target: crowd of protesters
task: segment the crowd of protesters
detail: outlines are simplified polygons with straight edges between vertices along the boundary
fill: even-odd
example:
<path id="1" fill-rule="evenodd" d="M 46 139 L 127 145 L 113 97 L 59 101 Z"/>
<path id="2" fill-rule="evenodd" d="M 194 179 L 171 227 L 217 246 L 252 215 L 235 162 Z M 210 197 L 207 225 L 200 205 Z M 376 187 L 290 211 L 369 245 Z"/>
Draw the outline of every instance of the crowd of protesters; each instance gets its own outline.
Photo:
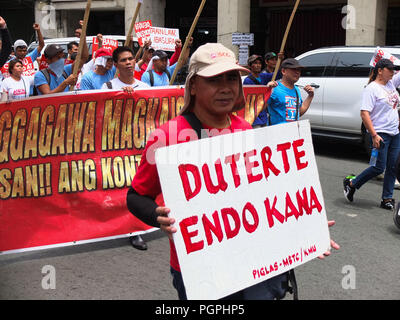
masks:
<path id="1" fill-rule="evenodd" d="M 71 87 L 75 90 L 95 90 L 107 88 L 120 89 L 131 92 L 131 88 L 140 87 L 168 86 L 176 67 L 182 51 L 182 42 L 179 38 L 175 43 L 175 51 L 169 59 L 167 53 L 161 50 L 155 50 L 151 46 L 151 41 L 146 41 L 136 54 L 131 47 L 118 47 L 118 52 L 124 55 L 133 55 L 133 57 L 124 57 L 122 63 L 127 67 L 125 71 L 133 75 L 121 75 L 118 66 L 118 54 L 114 54 L 112 50 L 102 47 L 103 38 L 101 34 L 96 35 L 100 47 L 90 57 L 87 43 L 84 43 L 78 68 L 78 74 L 74 74 L 74 64 L 78 54 L 79 42 L 74 40 L 67 44 L 67 54 L 60 44 L 50 44 L 46 46 L 39 25 L 34 23 L 33 28 L 37 34 L 38 46 L 28 54 L 28 45 L 23 39 L 17 39 L 12 46 L 9 30 L 5 20 L 0 16 L 0 28 L 2 43 L 2 49 L 0 55 L 1 101 L 8 101 L 26 98 L 30 96 L 51 94 L 69 91 Z M 182 58 L 183 64 L 187 63 L 193 38 Z M 80 37 L 82 31 L 79 26 L 75 31 L 75 36 Z M 36 61 L 39 67 L 37 72 L 34 66 Z M 128 81 L 124 83 L 121 79 Z"/>
<path id="2" fill-rule="evenodd" d="M 150 41 L 146 42 L 135 55 L 131 47 L 119 47 L 113 51 L 102 47 L 102 35 L 97 35 L 99 42 L 99 48 L 90 59 L 87 43 L 83 44 L 79 62 L 79 66 L 75 66 L 79 45 L 76 41 L 68 43 L 68 57 L 60 45 L 54 44 L 46 46 L 38 24 L 33 25 L 39 41 L 38 47 L 28 54 L 28 45 L 22 40 L 17 40 L 12 47 L 5 20 L 0 17 L 0 28 L 3 41 L 0 59 L 4 79 L 1 86 L 3 101 L 26 98 L 32 95 L 43 95 L 64 92 L 72 88 L 76 90 L 122 90 L 131 94 L 136 88 L 146 88 L 169 85 L 172 75 L 177 67 L 178 59 L 187 64 L 193 39 L 189 41 L 189 49 L 182 53 L 182 42 L 177 39 L 175 52 L 170 59 L 166 52 L 154 49 Z M 185 104 L 179 116 L 174 120 L 186 126 L 191 123 L 184 119 L 190 118 L 195 119 L 211 128 L 221 129 L 230 128 L 251 129 L 251 125 L 241 118 L 231 113 L 244 108 L 245 101 L 240 73 L 249 74 L 243 83 L 254 85 L 265 85 L 274 89 L 265 112 L 271 113 L 273 121 L 269 122 L 261 113 L 257 121 L 262 125 L 267 125 L 295 121 L 310 108 L 314 93 L 313 88 L 305 86 L 308 98 L 302 101 L 299 91 L 294 85 L 299 79 L 302 67 L 294 58 L 284 60 L 280 70 L 275 70 L 277 61 L 284 58 L 284 53 L 267 53 L 264 58 L 255 54 L 249 58 L 247 69 L 238 65 L 234 53 L 220 44 L 205 44 L 194 52 L 189 65 L 189 74 L 185 88 Z M 150 165 L 144 156 L 133 181 L 127 197 L 128 209 L 140 219 L 149 225 L 159 227 L 171 237 L 174 230 L 171 226 L 173 222 L 168 216 L 169 209 L 156 204 L 154 200 L 155 193 L 161 191 L 155 165 Z M 230 297 L 234 299 L 281 299 L 288 289 L 289 281 L 293 286 L 292 277 L 288 272 L 241 291 Z M 185 300 L 186 294 L 177 258 L 171 260 L 171 271 L 179 297 Z M 235 94 L 229 103 L 215 103 L 214 98 L 225 85 Z M 135 236 L 130 238 L 132 244 L 136 249 L 147 250 L 147 245 L 140 236 Z M 33 73 L 31 64 L 36 60 L 45 63 L 47 67 Z M 216 51 L 223 53 L 222 58 L 215 59 L 209 58 Z M 172 258 L 176 256 L 174 244 L 170 243 Z M 80 36 L 81 28 L 75 29 L 75 36 Z M 339 249 L 338 245 L 332 241 L 332 248 Z M 5 62 L 7 66 L 7 72 L 3 72 Z M 279 83 L 273 79 L 274 73 Z M 288 104 L 288 96 L 292 103 Z M 330 255 L 329 251 L 323 255 Z M 333 220 L 329 226 L 334 224 Z"/>
<path id="3" fill-rule="evenodd" d="M 118 55 L 114 54 L 112 50 L 102 47 L 103 38 L 102 34 L 97 34 L 98 48 L 90 57 L 87 43 L 84 43 L 78 68 L 78 74 L 74 74 L 74 63 L 78 54 L 79 40 L 68 42 L 66 53 L 61 45 L 53 44 L 46 45 L 38 23 L 33 25 L 38 41 L 38 46 L 28 54 L 28 44 L 22 39 L 16 40 L 13 45 L 5 20 L 0 17 L 0 29 L 2 41 L 2 49 L 0 55 L 1 81 L 1 101 L 8 101 L 26 98 L 30 96 L 67 92 L 71 89 L 84 91 L 110 88 L 123 90 L 131 92 L 133 88 L 163 86 L 168 86 L 180 57 L 182 62 L 181 66 L 187 65 L 193 41 L 193 37 L 190 39 L 188 47 L 181 58 L 182 48 L 182 41 L 178 38 L 175 43 L 175 52 L 171 55 L 161 50 L 155 50 L 150 40 L 146 41 L 135 54 L 132 47 L 122 49 L 118 48 L 118 52 L 126 57 L 122 58 L 126 73 L 121 76 L 119 66 Z M 271 81 L 278 57 L 284 59 L 283 53 L 277 54 L 268 51 L 263 60 L 262 56 L 254 55 L 249 58 L 247 67 L 251 72 L 245 80 L 243 84 L 277 86 L 276 82 Z M 80 26 L 74 30 L 74 35 L 79 38 L 82 31 L 81 26 L 84 21 L 80 21 Z M 276 79 L 282 79 L 282 74 L 279 69 Z M 35 60 L 39 67 L 38 71 L 34 67 Z"/>

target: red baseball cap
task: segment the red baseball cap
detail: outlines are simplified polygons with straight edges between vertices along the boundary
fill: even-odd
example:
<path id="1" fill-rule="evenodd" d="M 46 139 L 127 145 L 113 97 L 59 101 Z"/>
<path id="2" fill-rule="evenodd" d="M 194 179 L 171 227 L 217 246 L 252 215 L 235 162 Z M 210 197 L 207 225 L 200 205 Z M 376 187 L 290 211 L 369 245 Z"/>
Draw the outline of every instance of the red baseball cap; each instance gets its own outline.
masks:
<path id="1" fill-rule="evenodd" d="M 99 49 L 95 52 L 95 56 L 96 58 L 101 57 L 112 58 L 112 54 L 111 50 L 105 48 L 101 48 Z"/>

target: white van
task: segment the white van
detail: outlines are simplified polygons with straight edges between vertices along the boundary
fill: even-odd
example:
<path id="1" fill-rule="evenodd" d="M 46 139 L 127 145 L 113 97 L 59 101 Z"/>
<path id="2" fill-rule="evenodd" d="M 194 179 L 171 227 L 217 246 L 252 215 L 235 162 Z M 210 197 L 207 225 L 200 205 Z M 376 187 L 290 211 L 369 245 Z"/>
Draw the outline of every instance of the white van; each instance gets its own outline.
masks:
<path id="1" fill-rule="evenodd" d="M 325 136 L 350 140 L 357 142 L 363 143 L 366 148 L 369 148 L 369 137 L 362 123 L 360 115 L 360 109 L 363 90 L 368 83 L 369 76 L 371 69 L 370 62 L 376 50 L 376 47 L 328 47 L 307 52 L 301 55 L 296 58 L 306 69 L 302 71 L 302 76 L 296 85 L 303 86 L 313 83 L 317 86 L 312 104 L 302 119 L 309 119 L 310 121 L 313 135 Z M 380 47 L 395 56 L 400 58 L 400 47 Z M 302 90 L 302 99 L 305 99 L 307 94 Z"/>

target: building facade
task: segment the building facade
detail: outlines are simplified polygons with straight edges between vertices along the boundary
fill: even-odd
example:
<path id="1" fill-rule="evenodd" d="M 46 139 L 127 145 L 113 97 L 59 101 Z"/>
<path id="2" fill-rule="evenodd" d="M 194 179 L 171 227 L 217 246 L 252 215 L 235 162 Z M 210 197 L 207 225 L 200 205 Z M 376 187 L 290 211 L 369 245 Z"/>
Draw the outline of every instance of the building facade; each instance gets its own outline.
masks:
<path id="1" fill-rule="evenodd" d="M 287 42 L 286 49 L 295 55 L 323 46 L 344 45 L 398 45 L 400 6 L 400 0 L 302 0 L 293 23 Z M 295 0 L 208 0 L 194 33 L 195 46 L 208 42 L 220 42 L 238 52 L 238 47 L 232 45 L 232 33 L 254 33 L 255 43 L 249 52 L 261 54 L 268 51 L 279 51 L 283 37 Z M 35 2 L 35 20 L 52 26 L 43 30 L 45 37 L 51 38 L 72 36 L 83 16 L 87 1 L 71 0 L 40 0 Z M 154 26 L 179 28 L 182 39 L 187 34 L 202 0 L 185 1 L 171 0 L 144 0 L 139 15 L 138 21 L 151 20 Z M 93 0 L 89 26 L 87 35 L 104 34 L 125 34 L 129 28 L 138 0 Z"/>

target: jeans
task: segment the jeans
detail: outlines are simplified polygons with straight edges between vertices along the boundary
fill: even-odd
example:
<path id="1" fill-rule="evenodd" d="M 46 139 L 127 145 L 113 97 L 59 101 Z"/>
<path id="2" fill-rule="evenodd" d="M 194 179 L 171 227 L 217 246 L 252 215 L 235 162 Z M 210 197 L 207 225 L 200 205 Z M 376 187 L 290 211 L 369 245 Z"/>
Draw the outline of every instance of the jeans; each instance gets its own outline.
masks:
<path id="1" fill-rule="evenodd" d="M 384 133 L 377 133 L 383 140 L 384 145 L 380 147 L 379 150 L 377 161 L 375 166 L 371 166 L 366 169 L 354 179 L 352 181 L 352 186 L 358 189 L 367 182 L 371 179 L 385 172 L 383 185 L 382 200 L 389 199 L 393 199 L 393 193 L 396 176 L 396 162 L 399 155 L 400 149 L 400 133 L 394 136 Z"/>
<path id="2" fill-rule="evenodd" d="M 220 300 L 266 300 L 283 299 L 285 295 L 288 290 L 288 274 L 287 272 L 269 279 L 233 294 L 223 298 Z M 177 290 L 179 299 L 182 300 L 187 300 L 185 288 L 181 272 L 177 271 L 172 268 L 170 268 L 171 273 L 173 277 L 173 287 Z"/>

